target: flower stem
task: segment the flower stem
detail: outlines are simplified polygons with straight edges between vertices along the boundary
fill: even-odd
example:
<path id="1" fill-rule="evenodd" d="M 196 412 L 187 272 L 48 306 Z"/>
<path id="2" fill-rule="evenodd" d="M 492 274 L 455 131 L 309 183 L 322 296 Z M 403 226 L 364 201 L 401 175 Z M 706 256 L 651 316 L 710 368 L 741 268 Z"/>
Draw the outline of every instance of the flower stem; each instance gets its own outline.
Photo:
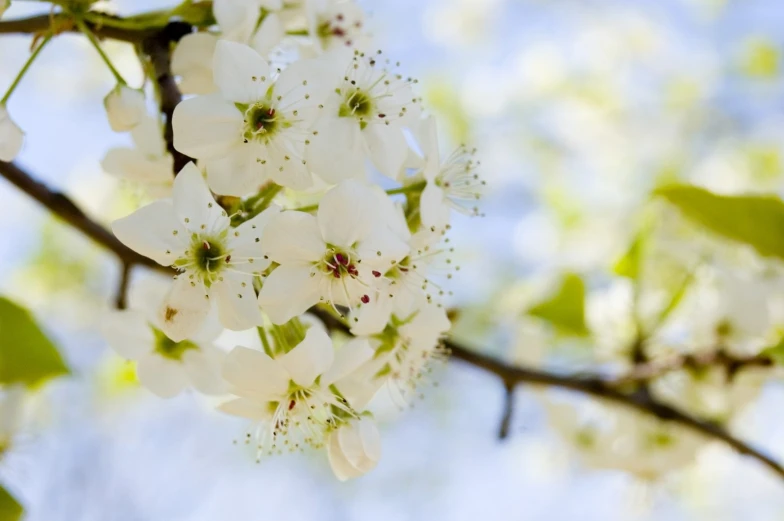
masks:
<path id="1" fill-rule="evenodd" d="M 44 39 L 32 53 L 11 84 L 9 88 L 0 101 L 0 106 L 4 106 L 26 73 L 43 48 L 52 38 L 52 34 L 48 34 Z"/>
<path id="2" fill-rule="evenodd" d="M 127 83 L 111 62 L 109 58 L 105 53 L 96 37 L 81 18 L 75 16 L 75 22 L 80 31 L 85 35 L 101 57 L 117 81 L 121 85 L 127 85 Z"/>

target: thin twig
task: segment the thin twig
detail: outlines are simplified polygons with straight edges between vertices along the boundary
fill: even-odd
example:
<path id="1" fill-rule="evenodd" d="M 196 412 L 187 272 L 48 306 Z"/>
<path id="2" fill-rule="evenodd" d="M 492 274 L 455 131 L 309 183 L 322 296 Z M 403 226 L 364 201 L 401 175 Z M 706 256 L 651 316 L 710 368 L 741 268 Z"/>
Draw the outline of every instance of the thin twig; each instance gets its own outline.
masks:
<path id="1" fill-rule="evenodd" d="M 61 32 L 78 32 L 78 28 L 73 23 L 72 16 L 60 13 L 52 15 L 41 15 L 25 18 L 0 21 L 0 34 L 37 34 L 52 30 L 56 33 Z M 160 30 L 155 28 L 143 29 L 127 29 L 87 22 L 85 23 L 98 38 L 106 38 L 133 43 L 138 43 L 151 36 Z"/>
<path id="2" fill-rule="evenodd" d="M 122 261 L 120 269 L 120 275 L 118 287 L 115 299 L 115 306 L 117 309 L 124 310 L 127 306 L 127 297 L 133 265 Z"/>
<path id="3" fill-rule="evenodd" d="M 514 407 L 515 402 L 514 399 L 515 386 L 512 384 L 504 383 L 504 391 L 503 412 L 498 434 L 498 438 L 502 440 L 506 439 L 509 434 Z"/>

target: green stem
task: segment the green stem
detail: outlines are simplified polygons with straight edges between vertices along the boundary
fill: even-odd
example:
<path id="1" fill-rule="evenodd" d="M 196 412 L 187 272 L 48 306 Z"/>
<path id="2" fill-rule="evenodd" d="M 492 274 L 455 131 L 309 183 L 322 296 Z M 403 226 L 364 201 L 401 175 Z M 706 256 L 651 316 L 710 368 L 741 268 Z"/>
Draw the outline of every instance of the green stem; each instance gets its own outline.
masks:
<path id="1" fill-rule="evenodd" d="M 75 22 L 80 31 L 85 35 L 99 54 L 117 81 L 121 85 L 128 85 L 125 80 L 116 69 L 108 57 L 103 50 L 98 40 L 80 17 L 75 17 Z"/>
<path id="2" fill-rule="evenodd" d="M 28 70 L 43 48 L 52 38 L 52 34 L 48 34 L 36 49 L 32 53 L 15 78 L 7 91 L 0 101 L 0 106 L 4 106 Z"/>
<path id="3" fill-rule="evenodd" d="M 426 181 L 421 181 L 414 183 L 397 188 L 386 190 L 387 195 L 404 194 L 414 192 L 421 192 L 426 187 Z M 311 212 L 318 209 L 318 204 L 310 205 L 291 209 L 291 211 Z"/>

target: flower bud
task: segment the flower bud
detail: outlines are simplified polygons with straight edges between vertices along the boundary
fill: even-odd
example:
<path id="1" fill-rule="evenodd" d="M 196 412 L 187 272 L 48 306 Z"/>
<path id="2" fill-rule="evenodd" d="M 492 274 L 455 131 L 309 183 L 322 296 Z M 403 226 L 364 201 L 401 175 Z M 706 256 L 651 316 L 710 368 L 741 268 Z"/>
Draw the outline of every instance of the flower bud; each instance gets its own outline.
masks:
<path id="1" fill-rule="evenodd" d="M 330 464 L 334 473 L 339 480 L 343 481 L 360 476 L 371 470 L 376 466 L 381 454 L 381 442 L 378 430 L 373 420 L 369 418 L 364 417 L 341 426 L 330 434 L 327 442 L 328 456 Z"/>
<path id="2" fill-rule="evenodd" d="M 130 131 L 141 122 L 146 113 L 145 97 L 143 91 L 138 89 L 133 89 L 125 85 L 118 84 L 104 99 L 104 103 L 111 128 L 117 132 Z"/>
<path id="3" fill-rule="evenodd" d="M 0 104 L 0 161 L 10 162 L 17 156 L 21 149 L 23 143 L 24 135 L 23 131 L 12 121 L 5 107 Z"/>

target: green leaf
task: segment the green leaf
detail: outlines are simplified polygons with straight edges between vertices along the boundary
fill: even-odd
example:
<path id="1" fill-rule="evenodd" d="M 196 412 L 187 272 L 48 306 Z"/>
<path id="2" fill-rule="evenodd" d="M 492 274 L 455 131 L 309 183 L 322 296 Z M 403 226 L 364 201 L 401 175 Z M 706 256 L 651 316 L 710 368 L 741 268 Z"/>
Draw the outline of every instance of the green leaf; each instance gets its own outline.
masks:
<path id="1" fill-rule="evenodd" d="M 753 195 L 731 196 L 718 195 L 697 187 L 686 185 L 675 185 L 657 190 L 657 194 L 663 197 L 676 207 L 689 219 L 726 238 L 749 245 L 762 255 L 784 258 L 784 202 L 777 197 L 770 195 Z"/>
<path id="2" fill-rule="evenodd" d="M 589 332 L 585 322 L 585 287 L 581 277 L 575 274 L 567 273 L 564 277 L 558 290 L 551 298 L 540 303 L 527 311 L 529 315 L 543 319 L 553 325 L 559 333 L 575 336 L 587 336 Z"/>
<path id="3" fill-rule="evenodd" d="M 15 499 L 4 487 L 0 486 L 0 521 L 17 521 L 21 519 L 23 512 L 23 508 Z"/>
<path id="4" fill-rule="evenodd" d="M 34 386 L 50 378 L 70 373 L 52 342 L 45 336 L 28 311 L 7 299 L 0 297 L 0 384 L 22 383 L 28 386 Z"/>
<path id="5" fill-rule="evenodd" d="M 760 354 L 764 356 L 768 356 L 776 365 L 784 365 L 784 335 L 776 345 L 771 346 L 764 349 Z"/>
<path id="6" fill-rule="evenodd" d="M 639 280 L 642 262 L 642 252 L 644 245 L 645 233 L 638 233 L 635 237 L 633 242 L 625 254 L 617 261 L 613 267 L 613 272 L 618 275 L 634 280 Z"/>

